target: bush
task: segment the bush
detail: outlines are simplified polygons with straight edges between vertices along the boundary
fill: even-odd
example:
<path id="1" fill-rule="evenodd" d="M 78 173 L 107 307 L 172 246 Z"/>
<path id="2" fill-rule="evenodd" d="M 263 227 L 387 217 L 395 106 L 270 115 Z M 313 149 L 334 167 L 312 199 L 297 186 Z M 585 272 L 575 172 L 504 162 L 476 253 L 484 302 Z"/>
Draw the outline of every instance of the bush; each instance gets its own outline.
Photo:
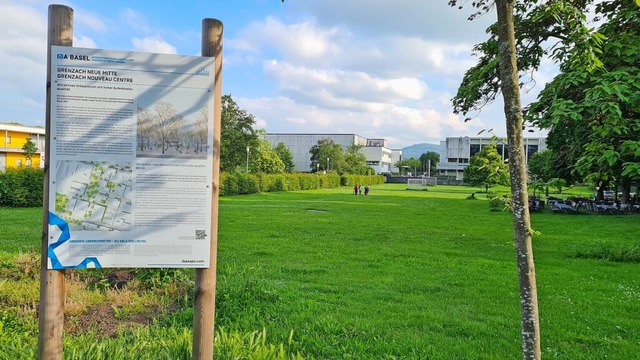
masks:
<path id="1" fill-rule="evenodd" d="M 17 207 L 33 207 L 42 206 L 43 194 L 44 170 L 26 167 L 24 168 L 9 168 L 4 172 L 0 172 L 0 206 Z"/>
<path id="2" fill-rule="evenodd" d="M 346 174 L 348 175 L 342 175 L 340 181 L 342 186 L 352 187 L 357 184 L 364 185 L 371 185 L 380 184 L 384 183 L 386 178 L 381 175 L 352 175 Z"/>
<path id="3" fill-rule="evenodd" d="M 285 174 L 249 174 L 242 172 L 227 173 L 225 172 L 220 174 L 220 196 L 224 196 L 262 192 L 294 191 L 299 190 L 308 190 L 322 188 L 334 188 L 342 186 L 352 186 L 356 184 L 366 184 L 370 185 L 381 184 L 385 182 L 385 177 L 381 175 L 344 175 L 340 176 L 334 173 L 326 174 L 293 173 Z"/>

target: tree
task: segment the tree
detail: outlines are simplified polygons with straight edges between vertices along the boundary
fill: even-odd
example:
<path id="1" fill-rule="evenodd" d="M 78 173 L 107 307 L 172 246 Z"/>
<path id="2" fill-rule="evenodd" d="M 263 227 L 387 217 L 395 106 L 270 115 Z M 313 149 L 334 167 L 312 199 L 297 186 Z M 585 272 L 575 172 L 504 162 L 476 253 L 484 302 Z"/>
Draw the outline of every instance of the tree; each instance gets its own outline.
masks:
<path id="1" fill-rule="evenodd" d="M 285 172 L 290 173 L 295 170 L 295 166 L 293 160 L 293 156 L 288 147 L 284 143 L 280 142 L 274 149 L 280 159 L 283 163 L 285 167 Z"/>
<path id="2" fill-rule="evenodd" d="M 486 192 L 491 187 L 497 185 L 509 185 L 508 167 L 504 162 L 495 145 L 488 145 L 483 147 L 481 151 L 470 158 L 469 165 L 464 169 L 463 182 L 476 186 L 484 186 Z"/>
<path id="3" fill-rule="evenodd" d="M 412 173 L 415 177 L 417 171 L 422 168 L 422 164 L 421 160 L 411 157 L 412 158 L 400 160 L 393 165 L 398 168 L 400 171 L 400 173 L 402 173 L 402 169 L 405 169 L 405 174 L 410 171 L 412 171 Z"/>
<path id="4" fill-rule="evenodd" d="M 36 145 L 31 139 L 32 138 L 27 138 L 27 139 L 22 147 L 24 157 L 30 162 L 31 162 L 33 155 L 38 152 L 38 149 Z"/>
<path id="5" fill-rule="evenodd" d="M 431 176 L 435 176 L 436 172 L 437 166 L 440 160 L 440 153 L 432 151 L 427 152 L 422 154 L 419 159 L 425 169 L 425 173 L 427 173 Z M 430 164 L 430 167 L 427 172 L 427 168 Z"/>
<path id="6" fill-rule="evenodd" d="M 546 182 L 554 177 L 553 154 L 553 150 L 547 149 L 540 152 L 535 153 L 529 158 L 528 165 L 528 172 L 531 178 L 542 182 Z"/>
<path id="7" fill-rule="evenodd" d="M 557 178 L 552 178 L 547 182 L 548 186 L 552 187 L 557 189 L 559 194 L 562 194 L 562 189 L 567 185 L 565 179 Z"/>
<path id="8" fill-rule="evenodd" d="M 640 69 L 637 64 L 640 53 L 640 23 L 637 6 L 630 1 L 618 0 L 598 3 L 595 7 L 596 16 L 603 20 L 598 32 L 608 40 L 602 43 L 600 57 L 603 66 L 588 72 L 562 64 L 560 74 L 542 90 L 536 102 L 527 109 L 527 116 L 536 125 L 550 129 L 548 145 L 562 157 L 563 162 L 570 164 L 571 176 L 583 177 L 602 190 L 610 183 L 614 182 L 623 189 L 622 202 L 628 202 L 631 182 L 640 177 L 640 103 Z"/>
<path id="9" fill-rule="evenodd" d="M 224 95 L 222 98 L 220 159 L 220 165 L 221 171 L 231 171 L 239 167 L 244 168 L 247 154 L 246 149 L 248 145 L 251 153 L 257 151 L 259 145 L 258 140 L 258 133 L 253 127 L 255 124 L 255 119 L 253 115 L 242 109 L 237 105 L 230 95 Z"/>
<path id="10" fill-rule="evenodd" d="M 361 151 L 363 145 L 352 144 L 347 147 L 345 154 L 345 166 L 344 172 L 350 174 L 359 174 L 363 175 L 367 174 L 369 169 L 366 165 L 366 159 L 365 155 Z"/>
<path id="11" fill-rule="evenodd" d="M 531 234 L 523 137 L 523 119 L 519 88 L 521 84 L 518 70 L 525 72 L 537 69 L 546 53 L 545 47 L 553 38 L 560 39 L 556 46 L 552 46 L 550 56 L 557 61 L 568 59 L 569 66 L 582 66 L 592 69 L 599 66 L 594 43 L 603 40 L 593 36 L 585 24 L 586 20 L 581 7 L 588 1 L 559 0 L 541 3 L 524 0 L 477 0 L 471 3 L 478 11 L 470 17 L 471 19 L 492 9 L 495 3 L 498 21 L 488 29 L 490 37 L 486 42 L 476 45 L 473 50 L 481 54 L 477 65 L 467 71 L 456 95 L 452 100 L 455 112 L 466 114 L 470 111 L 479 110 L 486 104 L 493 101 L 500 91 L 503 95 L 509 153 L 509 172 L 511 185 L 514 237 L 521 304 L 522 338 L 523 359 L 540 359 L 540 339 L 535 270 L 531 242 Z M 449 0 L 449 5 L 458 6 L 458 0 Z"/>
<path id="12" fill-rule="evenodd" d="M 344 156 L 344 152 L 341 145 L 336 144 L 334 140 L 327 138 L 317 141 L 319 142 L 310 149 L 311 159 L 311 171 L 317 170 L 326 171 L 332 170 L 337 172 L 338 174 L 342 174 L 345 167 Z"/>
<path id="13" fill-rule="evenodd" d="M 271 148 L 270 144 L 265 140 L 259 140 L 259 144 L 256 151 L 252 152 L 252 157 L 250 163 L 251 172 L 256 173 L 267 173 L 272 174 L 285 172 L 285 165 L 275 150 Z"/>

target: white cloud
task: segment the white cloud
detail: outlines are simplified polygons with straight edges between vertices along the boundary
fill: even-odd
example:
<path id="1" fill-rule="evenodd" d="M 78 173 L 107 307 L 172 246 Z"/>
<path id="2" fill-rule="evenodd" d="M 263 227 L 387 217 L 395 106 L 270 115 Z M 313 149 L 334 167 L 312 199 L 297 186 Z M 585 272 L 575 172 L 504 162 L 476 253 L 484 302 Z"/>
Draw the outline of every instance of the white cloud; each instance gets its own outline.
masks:
<path id="1" fill-rule="evenodd" d="M 97 48 L 97 46 L 95 42 L 90 38 L 86 36 L 81 36 L 80 38 L 76 38 L 74 35 L 73 42 L 74 47 L 91 48 Z"/>
<path id="2" fill-rule="evenodd" d="M 46 60 L 47 49 L 46 36 L 47 30 L 46 26 L 47 20 L 46 16 L 34 7 L 28 5 L 3 3 L 0 10 L 0 22 L 5 30 L 0 33 L 0 57 L 2 61 L 0 76 L 0 103 L 3 109 L 0 121 L 15 121 L 26 123 L 43 125 L 44 121 L 44 98 L 46 75 L 46 69 L 42 62 Z"/>
<path id="3" fill-rule="evenodd" d="M 126 8 L 119 13 L 119 21 L 133 31 L 138 32 L 145 34 L 149 34 L 152 30 L 147 18 L 142 14 L 130 8 Z"/>
<path id="4" fill-rule="evenodd" d="M 136 51 L 156 53 L 171 54 L 177 54 L 177 48 L 157 36 L 152 37 L 138 38 L 132 38 L 131 41 L 133 46 Z"/>
<path id="5" fill-rule="evenodd" d="M 93 13 L 82 8 L 77 8 L 77 6 L 74 10 L 74 22 L 81 24 L 89 29 L 98 33 L 103 33 L 107 32 L 108 28 L 104 21 L 100 16 Z"/>
<path id="6" fill-rule="evenodd" d="M 286 25 L 279 20 L 268 16 L 264 21 L 251 23 L 244 29 L 240 31 L 238 36 L 230 40 L 230 47 L 237 51 L 245 51 L 251 53 L 259 53 L 269 49 L 276 49 L 281 55 L 289 61 L 309 64 L 313 63 L 317 65 L 329 61 L 334 57 L 341 54 L 340 40 L 344 35 L 341 29 L 335 28 L 322 29 L 312 22 L 308 21 Z"/>
<path id="7" fill-rule="evenodd" d="M 295 98 L 319 104 L 323 100 L 325 106 L 351 106 L 355 105 L 351 100 L 358 102 L 401 102 L 407 100 L 417 100 L 422 99 L 428 90 L 428 86 L 417 78 L 379 78 L 363 72 L 352 72 L 341 70 L 333 70 L 311 69 L 273 61 L 265 63 L 265 73 L 278 83 L 281 91 Z"/>

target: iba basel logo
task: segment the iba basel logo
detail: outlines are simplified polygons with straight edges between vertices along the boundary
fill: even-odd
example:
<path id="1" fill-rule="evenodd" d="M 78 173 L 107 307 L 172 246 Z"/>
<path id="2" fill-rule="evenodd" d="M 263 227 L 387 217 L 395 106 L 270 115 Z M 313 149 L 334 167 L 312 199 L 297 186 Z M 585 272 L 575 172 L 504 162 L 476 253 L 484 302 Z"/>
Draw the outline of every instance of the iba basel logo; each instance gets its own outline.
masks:
<path id="1" fill-rule="evenodd" d="M 57 59 L 72 60 L 87 61 L 91 61 L 88 55 L 80 55 L 68 54 L 64 54 L 58 53 L 57 55 Z"/>

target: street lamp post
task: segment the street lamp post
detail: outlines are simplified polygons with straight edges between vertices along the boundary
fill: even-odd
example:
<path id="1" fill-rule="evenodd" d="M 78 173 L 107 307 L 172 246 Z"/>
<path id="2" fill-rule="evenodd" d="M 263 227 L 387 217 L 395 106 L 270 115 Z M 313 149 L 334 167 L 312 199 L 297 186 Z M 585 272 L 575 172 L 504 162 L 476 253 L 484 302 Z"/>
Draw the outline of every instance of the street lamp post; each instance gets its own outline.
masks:
<path id="1" fill-rule="evenodd" d="M 316 163 L 317 174 L 319 174 L 319 163 Z"/>
<path id="2" fill-rule="evenodd" d="M 249 158 L 250 148 L 249 146 L 246 146 L 246 155 L 247 153 L 246 160 L 246 172 L 248 173 Z"/>
<path id="3" fill-rule="evenodd" d="M 327 170 L 326 168 L 328 174 L 329 170 L 330 159 L 331 158 L 327 157 Z"/>

